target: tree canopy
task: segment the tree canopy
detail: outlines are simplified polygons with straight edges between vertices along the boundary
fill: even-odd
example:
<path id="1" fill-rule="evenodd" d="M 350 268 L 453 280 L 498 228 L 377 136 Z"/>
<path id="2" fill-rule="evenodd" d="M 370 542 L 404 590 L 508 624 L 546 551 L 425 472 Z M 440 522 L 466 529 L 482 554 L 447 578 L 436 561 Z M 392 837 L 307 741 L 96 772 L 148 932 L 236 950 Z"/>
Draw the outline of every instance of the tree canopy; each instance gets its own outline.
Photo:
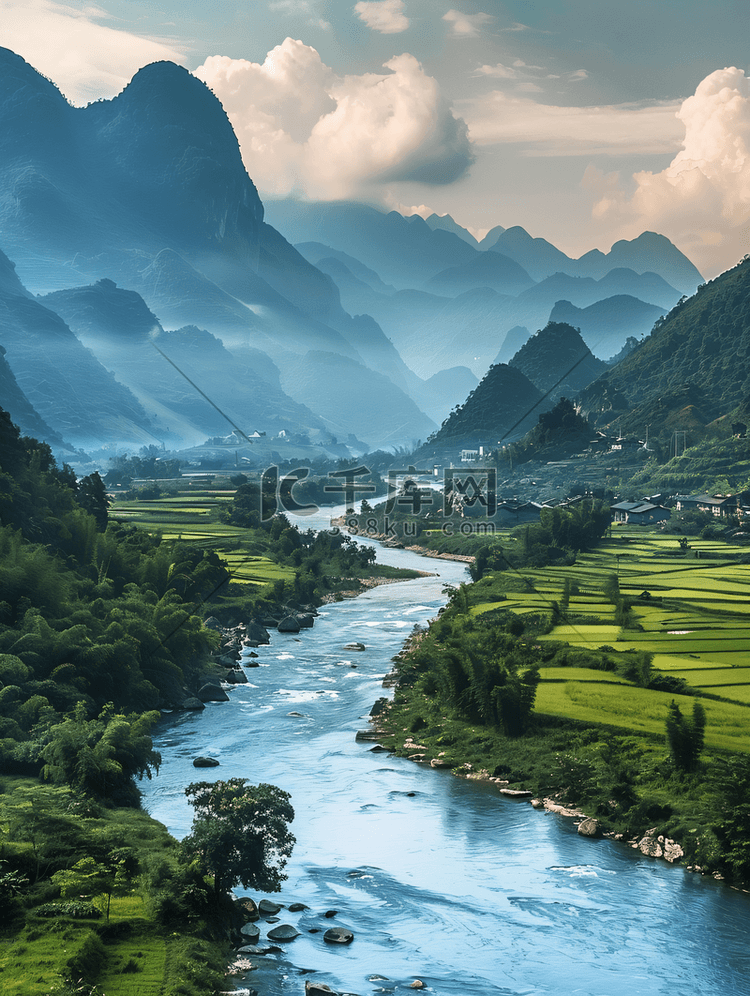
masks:
<path id="1" fill-rule="evenodd" d="M 296 840 L 287 826 L 295 819 L 289 793 L 269 784 L 249 785 L 245 778 L 230 778 L 225 781 L 192 783 L 184 791 L 195 811 L 192 831 L 183 841 L 183 849 L 189 858 L 196 859 L 214 879 L 215 897 L 220 897 L 237 884 L 267 892 L 278 892 L 286 876 L 283 871 Z"/>

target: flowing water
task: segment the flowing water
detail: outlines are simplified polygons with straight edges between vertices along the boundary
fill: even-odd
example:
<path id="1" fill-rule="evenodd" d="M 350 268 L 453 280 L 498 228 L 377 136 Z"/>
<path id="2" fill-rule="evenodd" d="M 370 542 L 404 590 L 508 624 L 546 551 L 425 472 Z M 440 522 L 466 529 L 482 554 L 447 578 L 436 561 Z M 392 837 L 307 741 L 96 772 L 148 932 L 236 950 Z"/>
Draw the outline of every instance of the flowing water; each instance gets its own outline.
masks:
<path id="1" fill-rule="evenodd" d="M 180 838 L 188 833 L 193 815 L 182 791 L 189 782 L 237 776 L 278 785 L 290 793 L 297 814 L 292 828 L 297 840 L 279 902 L 306 904 L 302 913 L 279 912 L 280 922 L 294 924 L 302 933 L 279 952 L 249 958 L 255 967 L 244 982 L 266 996 L 303 996 L 305 979 L 326 983 L 335 991 L 360 994 L 402 992 L 417 978 L 434 994 L 629 996 L 721 996 L 750 993 L 750 900 L 724 885 L 641 855 L 625 845 L 579 837 L 573 821 L 498 796 L 497 789 L 378 752 L 354 739 L 382 690 L 381 680 L 415 623 L 426 623 L 446 600 L 442 587 L 465 579 L 464 565 L 378 547 L 378 561 L 435 572 L 435 576 L 377 587 L 357 598 L 322 607 L 314 627 L 297 635 L 273 633 L 270 646 L 257 649 L 259 666 L 248 670 L 249 684 L 233 687 L 230 703 L 210 703 L 204 712 L 167 717 L 155 739 L 164 759 L 158 778 L 143 784 L 145 808 Z M 333 924 L 351 929 L 356 939 L 348 946 L 325 945 L 322 933 Z M 218 757 L 221 767 L 198 771 L 191 762 L 198 754 Z M 346 651 L 345 644 L 363 642 L 364 652 Z M 261 921 L 261 944 L 270 927 Z M 324 523 L 302 520 L 302 527 Z"/>

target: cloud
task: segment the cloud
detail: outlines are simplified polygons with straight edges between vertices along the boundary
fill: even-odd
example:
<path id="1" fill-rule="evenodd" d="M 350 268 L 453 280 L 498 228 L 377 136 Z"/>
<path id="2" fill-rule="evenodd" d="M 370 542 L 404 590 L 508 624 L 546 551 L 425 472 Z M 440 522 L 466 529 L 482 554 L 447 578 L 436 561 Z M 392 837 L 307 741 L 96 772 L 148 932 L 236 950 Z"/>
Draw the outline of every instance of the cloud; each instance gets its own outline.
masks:
<path id="1" fill-rule="evenodd" d="M 485 13 L 467 14 L 451 9 L 441 18 L 451 25 L 451 34 L 455 37 L 467 38 L 479 36 L 482 25 L 495 19 L 492 16 Z"/>
<path id="2" fill-rule="evenodd" d="M 625 232 L 654 228 L 678 243 L 700 268 L 707 267 L 713 271 L 731 266 L 748 251 L 748 226 L 750 222 L 750 81 L 740 69 L 731 67 L 713 72 L 700 83 L 694 94 L 682 103 L 677 116 L 684 130 L 683 146 L 667 168 L 657 173 L 645 171 L 634 174 L 635 192 L 626 193 L 618 182 L 590 174 L 586 182 L 596 193 L 594 217 L 619 224 Z"/>
<path id="3" fill-rule="evenodd" d="M 2 44 L 19 54 L 38 70 L 54 81 L 67 98 L 74 104 L 84 104 L 103 96 L 110 97 L 119 92 L 142 66 L 155 61 L 166 60 L 183 63 L 184 51 L 182 46 L 112 28 L 102 23 L 109 15 L 97 7 L 82 5 L 78 8 L 49 0 L 2 0 Z"/>
<path id="4" fill-rule="evenodd" d="M 330 30 L 332 26 L 329 22 L 318 16 L 314 3 L 309 0 L 275 0 L 269 4 L 269 10 L 275 12 L 279 12 L 287 16 L 292 16 L 307 15 L 307 24 L 325 30 Z"/>
<path id="5" fill-rule="evenodd" d="M 384 34 L 390 34 L 404 32 L 409 26 L 410 22 L 403 12 L 405 7 L 403 0 L 362 0 L 355 5 L 354 10 L 369 28 Z"/>
<path id="6" fill-rule="evenodd" d="M 634 104 L 585 107 L 547 105 L 522 96 L 511 96 L 496 90 L 476 98 L 467 98 L 456 102 L 456 106 L 467 123 L 471 141 L 479 145 L 514 143 L 526 145 L 524 154 L 536 156 L 559 156 L 638 153 L 671 153 L 678 149 L 681 129 L 676 117 L 677 106 L 669 101 L 646 105 Z M 533 83 L 525 83 L 523 87 L 537 89 Z"/>
<path id="7" fill-rule="evenodd" d="M 427 75 L 415 58 L 407 53 L 390 59 L 384 67 L 388 72 L 339 77 L 323 63 L 316 49 L 289 38 L 270 52 L 262 64 L 216 56 L 208 58 L 195 74 L 207 83 L 222 102 L 237 134 L 246 168 L 262 193 L 283 196 L 294 191 L 318 199 L 350 197 L 376 186 L 398 180 L 412 180 L 432 184 L 447 184 L 464 174 L 473 159 L 465 122 L 455 117 L 436 80 Z"/>

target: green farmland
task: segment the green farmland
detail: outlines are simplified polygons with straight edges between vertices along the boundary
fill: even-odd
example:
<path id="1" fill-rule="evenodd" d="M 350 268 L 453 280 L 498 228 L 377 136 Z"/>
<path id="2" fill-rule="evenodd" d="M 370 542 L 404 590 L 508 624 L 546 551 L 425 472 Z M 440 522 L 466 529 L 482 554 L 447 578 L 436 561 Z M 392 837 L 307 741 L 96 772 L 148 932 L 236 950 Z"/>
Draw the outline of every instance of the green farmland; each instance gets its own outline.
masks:
<path id="1" fill-rule="evenodd" d="M 706 745 L 750 753 L 750 563 L 742 563 L 748 548 L 712 540 L 691 539 L 689 549 L 682 551 L 676 538 L 636 527 L 618 527 L 591 552 L 580 553 L 574 566 L 527 568 L 483 578 L 473 589 L 471 613 L 480 614 L 501 607 L 522 615 L 549 613 L 563 602 L 566 579 L 570 582 L 569 602 L 556 626 L 538 640 L 594 652 L 604 647 L 617 654 L 629 650 L 653 654 L 652 671 L 677 676 L 697 691 L 724 701 L 705 702 L 708 719 Z M 543 668 L 535 706 L 537 713 L 609 725 L 634 732 L 663 733 L 666 708 L 673 698 L 689 707 L 691 699 L 626 685 L 605 673 L 580 669 Z M 615 622 L 615 607 L 602 593 L 606 577 L 616 575 L 621 593 L 632 605 L 626 627 Z M 503 536 L 503 543 L 513 544 L 511 536 Z M 506 597 L 498 604 L 498 590 Z"/>

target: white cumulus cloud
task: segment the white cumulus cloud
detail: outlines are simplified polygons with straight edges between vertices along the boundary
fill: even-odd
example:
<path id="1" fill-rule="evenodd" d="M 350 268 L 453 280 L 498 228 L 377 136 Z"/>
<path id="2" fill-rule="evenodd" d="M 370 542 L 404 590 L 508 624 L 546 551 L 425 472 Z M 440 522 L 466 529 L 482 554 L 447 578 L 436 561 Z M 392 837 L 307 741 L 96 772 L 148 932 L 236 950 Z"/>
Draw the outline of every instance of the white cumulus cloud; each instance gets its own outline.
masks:
<path id="1" fill-rule="evenodd" d="M 656 173 L 645 171 L 634 174 L 635 192 L 627 193 L 610 177 L 602 178 L 589 173 L 588 186 L 598 192 L 593 215 L 609 222 L 618 222 L 626 234 L 648 228 L 662 232 L 674 241 L 706 272 L 729 267 L 750 250 L 750 81 L 740 69 L 732 67 L 713 72 L 700 83 L 694 95 L 684 101 L 676 115 L 684 130 L 681 149 L 666 169 Z"/>
<path id="2" fill-rule="evenodd" d="M 355 5 L 354 9 L 364 23 L 373 30 L 386 34 L 401 33 L 409 27 L 409 20 L 404 13 L 405 3 L 401 0 L 362 0 Z"/>
<path id="3" fill-rule="evenodd" d="M 211 57 L 195 72 L 221 99 L 240 142 L 246 169 L 263 194 L 282 196 L 294 192 L 321 199 L 346 198 L 396 180 L 414 180 L 434 184 L 449 183 L 463 174 L 473 159 L 464 121 L 455 118 L 435 79 L 427 75 L 415 57 L 405 54 L 390 59 L 384 66 L 387 72 L 338 77 L 321 59 L 316 49 L 289 38 L 269 52 L 263 64 L 217 56 Z"/>
<path id="4" fill-rule="evenodd" d="M 479 36 L 483 25 L 495 19 L 486 13 L 468 14 L 452 9 L 451 9 L 441 18 L 451 26 L 451 34 L 456 37 L 466 38 Z"/>
<path id="5" fill-rule="evenodd" d="M 181 46 L 114 28 L 102 22 L 108 19 L 107 13 L 94 6 L 58 3 L 53 0 L 0 0 L 0 43 L 20 55 L 35 68 L 52 80 L 72 103 L 83 104 L 103 96 L 110 97 L 119 92 L 142 66 L 155 61 L 166 60 L 182 63 L 184 55 Z"/>

